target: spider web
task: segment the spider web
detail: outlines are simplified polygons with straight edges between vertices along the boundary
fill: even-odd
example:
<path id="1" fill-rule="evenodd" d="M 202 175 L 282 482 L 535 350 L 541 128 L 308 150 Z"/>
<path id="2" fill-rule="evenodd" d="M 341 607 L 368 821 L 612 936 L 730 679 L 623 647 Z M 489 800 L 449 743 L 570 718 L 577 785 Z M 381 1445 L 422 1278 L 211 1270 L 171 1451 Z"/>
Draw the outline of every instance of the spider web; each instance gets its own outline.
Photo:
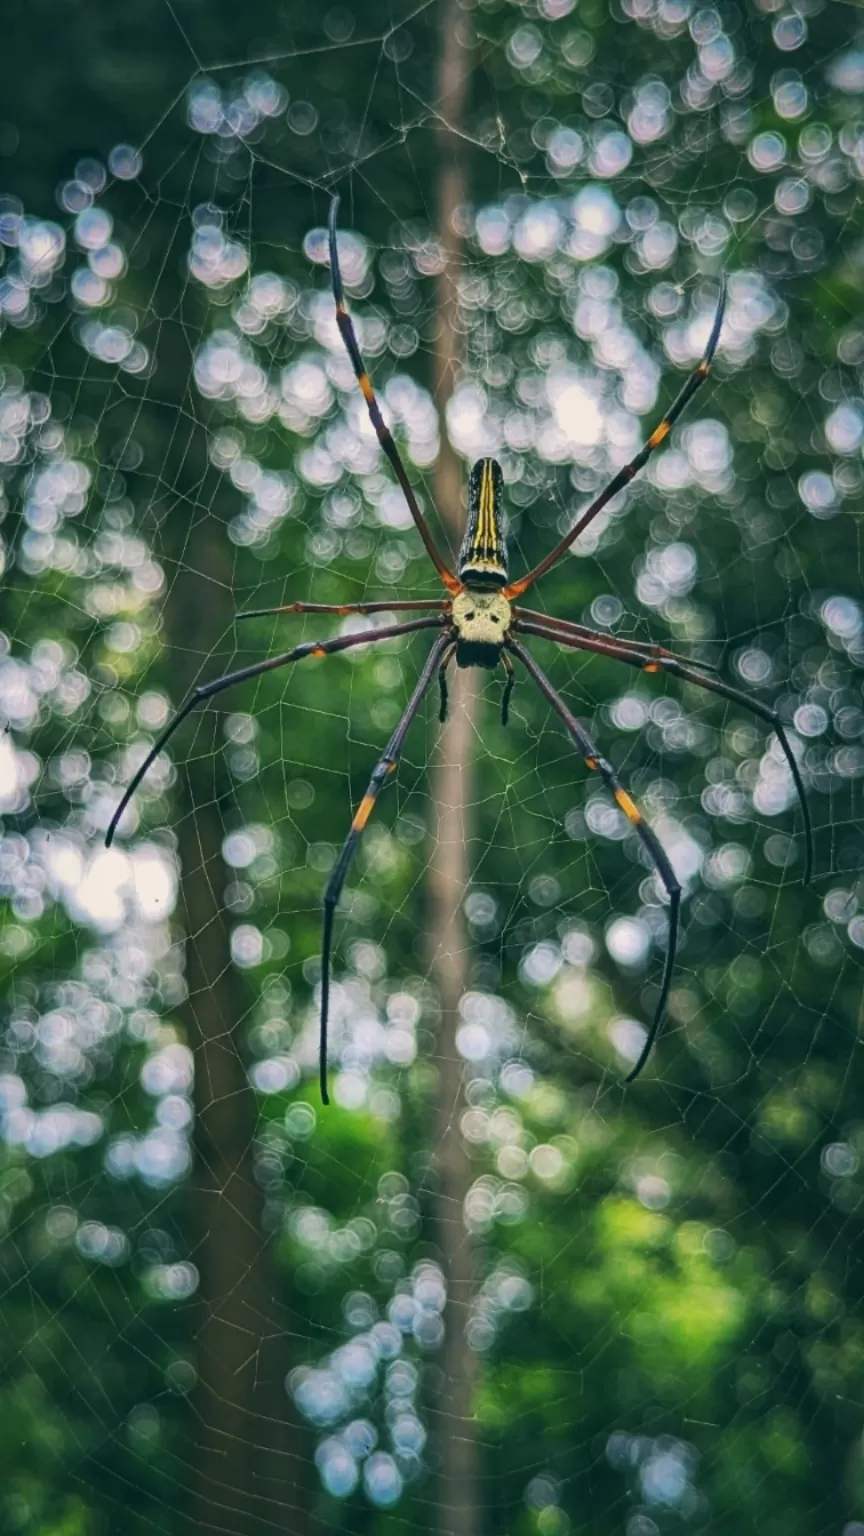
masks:
<path id="1" fill-rule="evenodd" d="M 586 775 L 541 698 L 520 677 L 507 730 L 498 723 L 499 680 L 484 680 L 468 816 L 470 984 L 463 1001 L 465 1227 L 479 1258 L 464 1347 L 477 1360 L 478 1497 L 488 1528 L 519 1532 L 716 1530 L 861 1531 L 860 1087 L 862 611 L 856 508 L 864 433 L 860 304 L 861 59 L 852 7 L 749 5 L 740 11 L 630 0 L 613 17 L 550 0 L 536 10 L 479 8 L 459 305 L 464 361 L 445 427 L 464 464 L 493 453 L 504 466 L 513 574 L 536 562 L 645 437 L 704 348 L 725 267 L 730 301 L 715 370 L 679 429 L 529 598 L 545 612 L 682 651 L 781 712 L 804 770 L 816 829 L 818 879 L 802 891 L 803 845 L 790 772 L 763 723 L 717 697 L 536 641 L 533 650 L 644 809 L 685 885 L 684 934 L 663 1039 L 639 1088 L 621 1089 L 654 1010 L 666 939 L 666 902 L 621 813 Z M 245 608 L 439 595 L 334 326 L 324 229 L 331 190 L 340 190 L 342 275 L 363 351 L 427 513 L 442 424 L 429 380 L 437 323 L 435 13 L 427 8 L 361 25 L 337 7 L 290 53 L 226 26 L 204 46 L 181 7 L 158 22 L 183 89 L 152 81 L 141 138 L 64 160 L 53 209 L 44 184 L 25 199 L 13 174 L 0 208 L 5 582 L 0 668 L 4 1027 L 0 1049 L 4 1303 L 2 1414 L 29 1429 L 0 1499 L 10 1531 L 136 1529 L 180 1530 L 195 1453 L 193 1307 L 203 1280 L 185 1200 L 192 1170 L 193 1070 L 179 867 L 197 859 L 229 931 L 228 1029 L 255 1095 L 254 1165 L 292 1333 L 280 1403 L 310 1432 L 317 1520 L 353 1530 L 435 1524 L 436 1419 L 431 1407 L 447 1289 L 433 1234 L 436 999 L 427 957 L 430 784 L 440 730 L 430 701 L 364 839 L 338 917 L 329 1116 L 315 1090 L 321 892 L 370 771 L 410 695 L 427 640 L 389 642 L 269 674 L 199 711 L 153 766 L 107 852 L 102 839 L 123 786 L 190 686 L 307 639 L 389 623 L 388 617 L 234 619 Z M 197 928 L 185 908 L 190 945 L 203 955 L 212 920 Z"/>

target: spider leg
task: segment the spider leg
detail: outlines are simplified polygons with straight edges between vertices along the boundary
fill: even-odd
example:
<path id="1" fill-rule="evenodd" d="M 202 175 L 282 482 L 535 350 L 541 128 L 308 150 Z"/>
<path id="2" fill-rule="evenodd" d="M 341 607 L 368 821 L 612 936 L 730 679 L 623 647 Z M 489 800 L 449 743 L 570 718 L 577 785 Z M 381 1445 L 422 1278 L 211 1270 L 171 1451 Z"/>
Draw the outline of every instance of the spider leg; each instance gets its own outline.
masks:
<path id="1" fill-rule="evenodd" d="M 805 835 L 805 866 L 803 884 L 811 881 L 814 859 L 814 840 L 811 816 L 801 773 L 783 724 L 775 710 L 715 677 L 704 674 L 671 653 L 663 652 L 649 658 L 622 647 L 613 648 L 602 639 L 572 637 L 556 634 L 529 623 L 521 623 L 521 632 L 552 640 L 566 648 L 583 650 L 608 656 L 649 673 L 666 672 L 727 699 L 769 724 L 777 737 L 791 774 L 799 803 Z"/>
<path id="2" fill-rule="evenodd" d="M 439 712 L 439 723 L 444 724 L 447 718 L 449 697 L 446 676 L 446 672 L 455 653 L 456 647 L 454 642 L 443 656 L 439 667 L 438 676 L 440 697 Z"/>
<path id="3" fill-rule="evenodd" d="M 327 1038 L 333 930 L 335 912 L 354 853 L 382 788 L 396 769 L 407 733 L 418 712 L 451 643 L 449 635 L 442 635 L 433 646 L 409 701 L 380 759 L 373 770 L 367 790 L 359 805 L 325 890 L 322 951 L 320 1038 L 320 1086 L 322 1101 L 325 1105 L 329 1103 L 327 1087 Z"/>
<path id="4" fill-rule="evenodd" d="M 658 657 L 666 657 L 681 661 L 684 665 L 694 665 L 692 658 L 683 657 L 651 642 L 641 642 L 603 633 L 570 621 L 524 608 L 515 606 L 513 612 L 517 620 L 524 620 L 550 631 L 559 631 L 565 636 L 597 640 L 610 647 L 645 655 L 648 659 Z M 717 671 L 717 665 L 699 660 L 700 669 L 707 671 Z"/>
<path id="5" fill-rule="evenodd" d="M 447 600 L 431 599 L 427 600 L 361 602 L 354 604 L 334 605 L 296 602 L 281 606 L 243 611 L 234 616 L 238 620 L 296 613 L 332 614 L 341 615 L 432 610 L 446 611 L 448 605 Z"/>
<path id="6" fill-rule="evenodd" d="M 669 928 L 666 955 L 659 998 L 651 1025 L 638 1060 L 624 1080 L 629 1083 L 639 1076 L 656 1041 L 664 1016 L 674 970 L 678 940 L 681 888 L 665 850 L 632 798 L 622 786 L 613 766 L 599 754 L 589 734 L 573 714 L 529 652 L 514 639 L 510 639 L 509 648 L 524 665 L 543 694 L 562 720 L 571 739 L 582 754 L 586 767 L 593 772 L 597 772 L 638 835 L 669 898 Z"/>
<path id="7" fill-rule="evenodd" d="M 420 537 L 445 587 L 454 595 L 461 590 L 461 583 L 444 563 L 421 511 L 394 440 L 383 419 L 359 346 L 352 322 L 345 307 L 343 288 L 338 256 L 337 233 L 338 195 L 331 200 L 329 219 L 329 250 L 332 286 L 336 309 L 337 324 L 367 406 L 372 424 L 382 449 L 390 462 L 403 493 Z"/>
<path id="8" fill-rule="evenodd" d="M 504 594 L 509 600 L 521 596 L 523 592 L 560 560 L 579 535 L 618 492 L 626 486 L 644 466 L 654 451 L 663 441 L 709 373 L 721 332 L 726 302 L 726 286 L 724 278 L 714 322 L 703 357 L 688 379 L 664 417 L 651 434 L 643 447 L 626 466 L 617 472 L 609 483 L 581 515 L 573 526 L 555 547 L 536 567 L 504 589 Z"/>
<path id="9" fill-rule="evenodd" d="M 509 719 L 509 706 L 516 678 L 515 670 L 507 653 L 502 651 L 501 656 L 502 665 L 507 675 L 501 698 L 500 718 L 502 727 L 507 727 Z"/>
<path id="10" fill-rule="evenodd" d="M 160 735 L 129 783 L 111 819 L 105 838 L 105 847 L 110 847 L 120 820 L 133 795 L 153 763 L 180 725 L 199 703 L 230 687 L 310 656 L 320 657 L 332 654 L 362 643 L 371 643 L 433 627 L 445 622 L 443 617 L 431 616 L 374 631 L 302 643 L 288 652 L 237 670 L 213 681 L 196 687 Z"/>

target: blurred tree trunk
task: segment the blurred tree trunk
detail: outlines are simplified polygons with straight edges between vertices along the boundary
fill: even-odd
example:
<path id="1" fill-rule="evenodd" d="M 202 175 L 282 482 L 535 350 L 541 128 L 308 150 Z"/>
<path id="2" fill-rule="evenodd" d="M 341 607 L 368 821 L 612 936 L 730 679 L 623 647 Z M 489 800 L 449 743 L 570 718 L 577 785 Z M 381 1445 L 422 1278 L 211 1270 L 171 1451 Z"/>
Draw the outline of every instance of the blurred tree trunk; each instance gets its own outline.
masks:
<path id="1" fill-rule="evenodd" d="M 475 1288 L 476 1263 L 473 1245 L 464 1222 L 464 1205 L 472 1174 L 460 1126 L 463 1104 L 463 1065 L 456 1047 L 460 1001 L 467 987 L 469 952 L 462 906 L 470 874 L 468 858 L 472 827 L 474 735 L 479 693 L 479 673 L 453 670 L 449 718 L 442 732 L 431 786 L 437 832 L 429 874 L 431 968 L 441 1007 L 436 1061 L 439 1073 L 434 1155 L 437 1174 L 435 1223 L 447 1281 L 444 1341 L 440 1358 L 442 1377 L 436 1417 L 439 1472 L 439 1527 L 443 1536 L 475 1536 L 480 1527 L 478 1457 L 473 1407 L 477 1357 L 466 1344 L 465 1329 Z M 436 505 L 455 549 L 460 541 L 464 517 L 462 482 L 459 463 L 447 437 L 443 412 L 455 386 L 460 358 L 458 295 L 463 251 L 457 212 L 467 199 L 466 146 L 462 131 L 472 63 L 470 21 L 457 0 L 440 0 L 440 55 L 438 89 L 440 163 L 438 193 L 438 231 L 447 259 L 438 281 L 435 386 L 441 421 L 441 448 L 435 474 Z"/>
<path id="2" fill-rule="evenodd" d="M 180 769 L 177 816 L 188 995 L 182 1011 L 195 1063 L 194 1168 L 191 1189 L 192 1257 L 200 1273 L 196 1325 L 197 1386 L 193 1400 L 192 1530 L 226 1536 L 259 1536 L 288 1529 L 295 1535 L 305 1530 L 307 1448 L 284 1385 L 290 1365 L 287 1325 L 264 1225 L 264 1197 L 253 1172 L 256 1110 L 241 1051 L 246 1001 L 231 960 L 229 922 L 224 909 L 223 802 L 230 791 L 221 754 L 223 712 L 210 703 L 183 733 L 178 756 L 194 740 L 188 763 Z M 232 663 L 223 646 L 233 614 L 231 547 L 225 526 L 233 506 L 220 475 L 210 466 L 187 337 L 200 334 L 200 318 L 183 314 L 184 300 L 178 288 L 160 330 L 153 410 L 166 413 L 161 442 L 169 444 L 161 478 L 173 497 L 167 520 L 170 588 L 163 615 L 176 703 L 194 685 L 203 664 L 209 677 Z M 229 695 L 226 711 L 238 706 Z"/>

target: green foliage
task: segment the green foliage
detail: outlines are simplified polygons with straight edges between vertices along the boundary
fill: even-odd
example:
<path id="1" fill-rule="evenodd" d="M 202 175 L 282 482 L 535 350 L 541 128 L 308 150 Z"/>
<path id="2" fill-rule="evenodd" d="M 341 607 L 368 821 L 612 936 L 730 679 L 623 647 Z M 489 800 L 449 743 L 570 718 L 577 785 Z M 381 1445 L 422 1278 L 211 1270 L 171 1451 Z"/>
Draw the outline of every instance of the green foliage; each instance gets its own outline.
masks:
<path id="1" fill-rule="evenodd" d="M 210 4 L 76 7 L 32 0 L 4 77 L 0 404 L 5 570 L 0 643 L 0 1007 L 0 1528 L 29 1536 L 182 1530 L 195 1445 L 196 1261 L 182 906 L 174 906 L 178 840 L 206 821 L 224 842 L 207 875 L 233 936 L 228 1033 L 256 1089 L 255 1169 L 290 1334 L 293 1397 L 314 1424 L 325 1483 L 316 1512 L 336 1530 L 434 1528 L 434 1467 L 422 1441 L 436 1374 L 435 998 L 428 979 L 426 891 L 435 710 L 419 721 L 364 846 L 338 921 L 334 1109 L 321 1112 L 314 1080 L 321 889 L 374 761 L 410 692 L 424 652 L 419 638 L 273 672 L 192 718 L 137 795 L 113 863 L 99 849 L 121 786 L 188 687 L 340 624 L 291 616 L 233 622 L 234 612 L 285 602 L 438 595 L 415 532 L 405 526 L 336 339 L 319 239 L 332 187 L 341 192 L 348 292 L 377 384 L 425 506 L 437 432 L 430 365 L 441 254 L 435 239 L 435 12 L 345 11 Z M 685 937 L 664 1039 L 638 1087 L 619 1086 L 656 998 L 666 920 L 650 873 L 523 677 L 507 731 L 497 722 L 498 679 L 486 688 L 471 853 L 472 991 L 464 1003 L 472 1184 L 464 1215 L 480 1246 L 482 1277 L 466 1336 L 481 1359 L 477 1392 L 488 1532 L 652 1536 L 688 1525 L 725 1535 L 857 1531 L 864 1518 L 860 1382 L 864 1344 L 861 1273 L 862 627 L 858 510 L 863 483 L 860 53 L 855 6 L 655 3 L 505 5 L 466 6 L 476 34 L 460 318 L 466 365 L 450 433 L 467 461 L 490 430 L 505 472 L 514 572 L 537 560 L 653 424 L 698 355 L 722 268 L 730 273 L 730 317 L 712 380 L 653 467 L 603 525 L 530 596 L 545 611 L 686 651 L 775 706 L 797 734 L 817 827 L 819 880 L 805 891 L 793 795 L 759 721 L 706 693 L 537 642 L 534 650 L 615 763 L 686 874 Z M 337 1489 L 325 1449 L 358 1420 L 371 1423 L 406 1485 L 393 1510 L 366 1489 Z M 333 1353 L 352 1343 L 375 1367 L 329 1418 L 314 1393 L 348 1380 Z M 26 259 L 45 219 L 65 237 L 65 254 Z M 88 204 L 114 221 L 98 245 L 79 221 Z M 118 145 L 143 151 L 131 177 Z"/>

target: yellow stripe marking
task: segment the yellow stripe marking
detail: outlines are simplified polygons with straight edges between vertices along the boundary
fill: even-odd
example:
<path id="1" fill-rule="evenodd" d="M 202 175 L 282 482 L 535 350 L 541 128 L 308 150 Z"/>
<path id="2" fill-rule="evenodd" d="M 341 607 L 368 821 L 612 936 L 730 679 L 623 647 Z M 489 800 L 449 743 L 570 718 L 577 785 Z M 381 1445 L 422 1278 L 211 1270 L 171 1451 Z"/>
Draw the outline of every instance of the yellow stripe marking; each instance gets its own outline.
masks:
<path id="1" fill-rule="evenodd" d="M 361 832 L 365 827 L 371 814 L 375 804 L 375 796 L 367 793 L 362 800 L 355 815 L 352 825 L 352 830 L 356 832 Z"/>
<path id="2" fill-rule="evenodd" d="M 495 549 L 494 518 L 494 484 L 489 463 L 485 463 L 483 468 L 478 503 L 478 518 L 472 548 L 472 559 L 478 559 L 482 549 Z"/>
<path id="3" fill-rule="evenodd" d="M 358 380 L 361 391 L 368 404 L 374 400 L 374 393 L 371 382 L 368 375 L 365 372 L 360 375 Z"/>
<path id="4" fill-rule="evenodd" d="M 494 481 L 492 473 L 491 464 L 486 466 L 484 477 L 485 531 L 485 541 L 488 549 L 494 549 L 496 543 L 494 517 L 495 504 L 494 487 Z"/>
<path id="5" fill-rule="evenodd" d="M 630 821 L 635 824 L 641 822 L 642 818 L 641 814 L 631 797 L 622 789 L 615 790 L 615 800 Z"/>
<path id="6" fill-rule="evenodd" d="M 662 421 L 648 439 L 648 447 L 653 448 L 663 441 L 670 431 L 670 424 L 666 421 Z"/>

